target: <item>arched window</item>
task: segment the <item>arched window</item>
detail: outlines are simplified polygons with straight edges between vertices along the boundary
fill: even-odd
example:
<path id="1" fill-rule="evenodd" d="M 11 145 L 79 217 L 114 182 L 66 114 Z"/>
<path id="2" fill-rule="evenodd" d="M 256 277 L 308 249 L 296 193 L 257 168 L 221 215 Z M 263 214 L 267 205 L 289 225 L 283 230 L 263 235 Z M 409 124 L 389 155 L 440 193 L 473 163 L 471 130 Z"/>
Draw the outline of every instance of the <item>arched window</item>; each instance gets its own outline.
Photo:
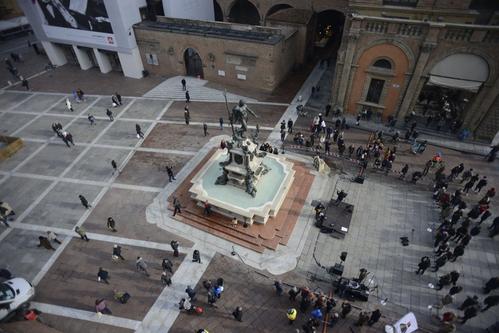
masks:
<path id="1" fill-rule="evenodd" d="M 373 67 L 388 69 L 392 69 L 392 67 L 391 62 L 386 59 L 380 59 L 376 61 L 375 61 L 373 65 Z"/>

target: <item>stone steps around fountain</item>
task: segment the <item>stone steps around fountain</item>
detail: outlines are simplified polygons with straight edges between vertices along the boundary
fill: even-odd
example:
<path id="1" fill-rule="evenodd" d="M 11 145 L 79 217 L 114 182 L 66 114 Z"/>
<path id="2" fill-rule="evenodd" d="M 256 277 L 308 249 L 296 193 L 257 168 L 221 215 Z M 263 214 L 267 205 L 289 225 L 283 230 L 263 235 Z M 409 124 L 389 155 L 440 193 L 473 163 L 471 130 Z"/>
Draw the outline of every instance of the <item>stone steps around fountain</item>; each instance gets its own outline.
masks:
<path id="1" fill-rule="evenodd" d="M 298 195 L 293 199 L 292 206 L 288 213 L 287 219 L 288 221 L 280 231 L 279 235 L 281 238 L 281 244 L 286 245 L 296 224 L 304 206 L 311 187 L 314 180 L 315 176 L 307 172 L 303 176 L 303 180 Z"/>
<path id="2" fill-rule="evenodd" d="M 236 228 L 228 225 L 222 226 L 210 220 L 207 220 L 206 217 L 200 217 L 197 215 L 187 212 L 182 214 L 179 218 L 182 222 L 219 237 L 253 250 L 263 254 L 264 248 L 262 245 L 262 239 L 255 237 L 250 237 L 242 233 L 237 231 L 237 228 L 243 228 L 241 225 Z"/>
<path id="3" fill-rule="evenodd" d="M 241 240 L 251 246 L 255 246 L 255 248 L 249 247 L 255 250 L 259 247 L 261 247 L 262 239 L 250 229 L 246 229 L 242 225 L 238 225 L 238 227 L 233 227 L 229 218 L 216 213 L 210 216 L 203 215 L 203 209 L 198 206 L 187 206 L 182 209 L 182 213 L 175 217 L 187 224 L 198 227 L 203 230 L 216 235 L 217 236 L 226 235 L 232 238 L 237 239 L 236 243 L 240 243 Z M 173 210 L 173 208 L 170 204 L 169 210 Z M 263 252 L 263 248 L 257 251 L 259 252 Z"/>

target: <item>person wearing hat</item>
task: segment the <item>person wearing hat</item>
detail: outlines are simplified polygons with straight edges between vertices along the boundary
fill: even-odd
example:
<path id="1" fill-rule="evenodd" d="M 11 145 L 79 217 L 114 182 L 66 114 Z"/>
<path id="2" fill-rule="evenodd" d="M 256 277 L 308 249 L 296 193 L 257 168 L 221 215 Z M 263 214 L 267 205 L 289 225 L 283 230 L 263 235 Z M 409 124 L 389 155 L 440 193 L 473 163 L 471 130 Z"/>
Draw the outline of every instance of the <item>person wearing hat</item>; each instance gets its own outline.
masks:
<path id="1" fill-rule="evenodd" d="M 289 322 L 289 325 L 293 325 L 294 321 L 296 320 L 297 314 L 297 310 L 293 308 L 289 309 L 288 309 L 286 314 Z"/>

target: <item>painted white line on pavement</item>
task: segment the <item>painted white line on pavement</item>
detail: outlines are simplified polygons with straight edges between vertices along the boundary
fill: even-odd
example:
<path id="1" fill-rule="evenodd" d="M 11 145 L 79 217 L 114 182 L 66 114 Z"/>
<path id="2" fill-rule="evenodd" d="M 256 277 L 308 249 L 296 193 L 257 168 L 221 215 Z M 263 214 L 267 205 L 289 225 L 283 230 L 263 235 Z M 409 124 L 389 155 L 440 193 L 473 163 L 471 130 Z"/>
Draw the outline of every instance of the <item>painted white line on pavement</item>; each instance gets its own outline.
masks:
<path id="1" fill-rule="evenodd" d="M 75 319 L 84 320 L 100 324 L 104 324 L 128 329 L 135 330 L 139 327 L 140 321 L 133 320 L 125 318 L 108 315 L 104 315 L 100 316 L 96 313 L 67 307 L 49 304 L 36 302 L 31 302 L 32 306 L 43 313 L 46 313 L 59 316 Z"/>
<path id="2" fill-rule="evenodd" d="M 45 263 L 38 273 L 37 274 L 32 280 L 32 284 L 36 286 L 41 280 L 52 266 L 69 243 L 71 241 L 72 237 L 66 237 L 62 242 L 57 248 L 50 258 Z"/>
<path id="3" fill-rule="evenodd" d="M 192 248 L 199 249 L 201 253 L 201 264 L 192 262 L 191 256 L 186 256 L 172 277 L 172 285 L 169 287 L 165 287 L 157 299 L 144 318 L 141 324 L 135 332 L 138 333 L 163 332 L 169 332 L 180 312 L 178 308 L 178 303 L 181 298 L 185 297 L 185 289 L 189 286 L 195 286 L 206 270 L 213 257 L 216 253 L 200 247 L 195 244 Z"/>
<path id="4" fill-rule="evenodd" d="M 141 240 L 108 235 L 95 233 L 90 233 L 86 232 L 90 240 L 94 240 L 125 245 L 168 251 L 173 252 L 169 243 L 161 243 Z M 39 225 L 27 223 L 17 223 L 12 225 L 12 228 L 6 230 L 18 229 L 23 230 L 38 231 L 45 234 L 48 231 L 52 231 L 58 235 L 63 235 L 68 237 L 69 239 L 74 238 L 80 239 L 80 236 L 73 231 L 75 230 L 48 226 Z M 192 250 L 190 248 L 181 246 L 178 251 L 181 253 L 187 253 Z"/>

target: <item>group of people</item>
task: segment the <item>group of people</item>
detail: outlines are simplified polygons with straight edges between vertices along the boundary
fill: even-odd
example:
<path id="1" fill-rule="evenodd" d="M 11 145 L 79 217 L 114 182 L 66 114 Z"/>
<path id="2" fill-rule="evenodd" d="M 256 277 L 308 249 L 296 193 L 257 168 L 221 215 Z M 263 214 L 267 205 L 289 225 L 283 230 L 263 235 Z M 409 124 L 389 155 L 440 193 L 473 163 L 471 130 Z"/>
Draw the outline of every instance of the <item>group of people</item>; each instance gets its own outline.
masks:
<path id="1" fill-rule="evenodd" d="M 480 176 L 471 168 L 466 171 L 463 163 L 456 165 L 446 174 L 445 164 L 441 162 L 441 155 L 438 159 L 434 158 L 428 161 L 423 172 L 426 176 L 431 165 L 437 163 L 438 167 L 434 173 L 433 192 L 433 198 L 440 210 L 440 223 L 436 230 L 433 246 L 434 250 L 433 271 L 437 272 L 450 262 L 454 262 L 464 255 L 467 247 L 474 238 L 481 233 L 483 223 L 491 217 L 490 206 L 491 200 L 496 194 L 495 188 L 491 187 L 472 204 L 464 200 L 471 190 L 477 196 L 487 184 L 487 176 Z M 491 307 L 499 304 L 499 295 L 492 295 L 484 298 L 481 304 L 477 295 L 466 299 L 458 309 L 462 311 L 464 315 L 458 316 L 453 310 L 445 311 L 441 319 L 442 325 L 442 332 L 452 332 L 456 330 L 455 323 L 459 320 L 463 324 L 473 317 L 477 316 L 480 311 L 484 312 Z M 439 276 L 436 286 L 437 291 L 450 286 L 449 291 L 436 306 L 439 310 L 454 302 L 456 295 L 462 291 L 464 287 L 457 285 L 460 274 L 456 269 L 446 274 Z M 422 274 L 433 265 L 430 256 L 423 256 L 419 262 L 416 274 Z M 499 277 L 493 277 L 484 285 L 484 292 L 488 293 L 493 290 L 499 288 Z M 493 237 L 499 233 L 499 217 L 495 217 L 489 228 L 489 237 Z M 458 187 L 454 192 L 448 193 L 449 185 Z"/>
<path id="2" fill-rule="evenodd" d="M 270 153 L 275 154 L 279 154 L 279 150 L 276 146 L 272 147 L 269 143 L 265 142 L 266 143 L 261 144 L 259 148 L 259 150 Z"/>
<path id="3" fill-rule="evenodd" d="M 70 148 L 72 146 L 69 144 L 75 145 L 74 143 L 72 134 L 70 132 L 63 130 L 63 127 L 61 123 L 53 123 L 51 127 L 55 134 L 60 138 L 61 138 L 64 143 Z"/>
<path id="4" fill-rule="evenodd" d="M 295 303 L 299 306 L 292 306 L 286 311 L 286 315 L 289 325 L 293 325 L 297 319 L 299 311 L 307 316 L 302 327 L 304 333 L 314 333 L 319 326 L 324 323 L 333 328 L 341 319 L 345 319 L 352 310 L 352 306 L 348 301 L 344 301 L 338 309 L 336 309 L 337 303 L 333 297 L 329 297 L 321 292 L 315 292 L 306 287 L 299 288 L 295 286 L 291 286 L 288 291 L 289 299 L 292 303 Z M 355 325 L 360 326 L 366 325 L 371 326 L 377 323 L 381 317 L 381 312 L 378 308 L 371 312 L 365 311 L 361 311 Z M 282 296 L 284 293 L 284 287 L 282 281 L 276 280 L 274 284 L 275 291 L 277 296 Z"/>

